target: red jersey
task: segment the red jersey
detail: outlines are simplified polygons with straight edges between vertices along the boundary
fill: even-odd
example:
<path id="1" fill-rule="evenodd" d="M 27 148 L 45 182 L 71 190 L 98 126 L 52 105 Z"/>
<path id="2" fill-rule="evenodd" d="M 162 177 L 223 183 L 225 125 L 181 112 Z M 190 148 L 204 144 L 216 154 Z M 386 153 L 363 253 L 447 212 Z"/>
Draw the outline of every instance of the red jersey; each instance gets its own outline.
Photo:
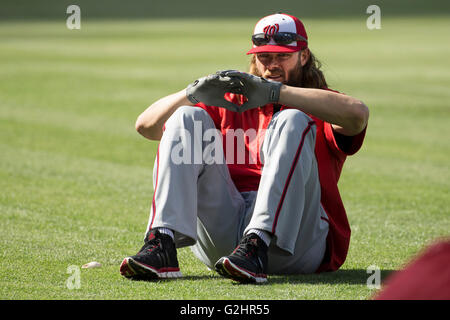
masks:
<path id="1" fill-rule="evenodd" d="M 337 270 L 345 261 L 349 245 L 351 231 L 337 185 L 346 156 L 356 153 L 360 148 L 363 142 L 366 130 L 353 137 L 339 136 L 345 143 L 345 152 L 337 141 L 331 125 L 313 116 L 309 115 L 314 121 L 316 125 L 316 140 L 315 151 L 321 188 L 321 203 L 329 219 L 329 230 L 327 238 L 327 249 L 323 260 L 317 272 Z M 221 131 L 223 139 L 224 152 L 232 180 L 240 192 L 258 190 L 263 165 L 260 160 L 259 150 L 264 138 L 265 131 L 268 127 L 274 113 L 274 104 L 269 104 L 263 107 L 252 109 L 241 113 L 233 112 L 223 108 L 210 106 L 200 103 L 196 105 L 206 110 L 213 120 L 217 129 Z M 227 131 L 231 129 L 256 132 L 256 139 L 244 139 L 245 149 L 245 163 L 237 163 L 237 152 L 233 152 L 234 159 L 227 158 L 226 141 Z M 230 96 L 233 102 L 237 102 L 235 94 Z M 281 106 L 281 111 L 290 107 Z M 232 143 L 235 148 L 237 148 L 237 143 Z"/>

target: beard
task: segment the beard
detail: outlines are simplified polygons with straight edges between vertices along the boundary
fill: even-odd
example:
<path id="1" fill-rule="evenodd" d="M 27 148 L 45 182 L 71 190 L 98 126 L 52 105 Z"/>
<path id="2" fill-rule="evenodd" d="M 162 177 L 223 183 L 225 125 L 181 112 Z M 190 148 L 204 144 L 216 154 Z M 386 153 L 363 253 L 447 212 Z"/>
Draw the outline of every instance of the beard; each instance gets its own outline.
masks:
<path id="1" fill-rule="evenodd" d="M 320 69 L 321 65 L 320 61 L 310 52 L 310 57 L 304 66 L 301 65 L 300 58 L 297 65 L 293 70 L 290 70 L 287 74 L 287 81 L 283 80 L 282 82 L 287 85 L 296 87 L 315 88 L 323 89 L 328 87 L 325 77 L 323 73 Z M 256 63 L 256 58 L 254 54 L 250 62 L 249 73 L 258 76 L 262 77 L 263 76 L 258 70 Z"/>
<path id="2" fill-rule="evenodd" d="M 287 73 L 287 81 L 282 70 L 280 70 L 281 72 L 277 70 L 273 70 L 272 72 L 266 72 L 264 75 L 260 73 L 256 67 L 256 64 L 252 64 L 250 69 L 250 73 L 254 74 L 254 75 L 262 77 L 267 78 L 270 76 L 279 75 L 283 75 L 284 81 L 283 79 L 282 83 L 289 86 L 301 87 L 303 82 L 302 77 L 303 76 L 302 67 L 300 61 L 299 61 L 296 67 L 291 70 Z"/>
<path id="3" fill-rule="evenodd" d="M 292 70 L 291 69 L 288 73 L 288 81 L 285 81 L 284 85 L 285 84 L 289 86 L 301 87 L 302 85 L 302 69 L 301 65 L 298 65 L 297 67 Z"/>

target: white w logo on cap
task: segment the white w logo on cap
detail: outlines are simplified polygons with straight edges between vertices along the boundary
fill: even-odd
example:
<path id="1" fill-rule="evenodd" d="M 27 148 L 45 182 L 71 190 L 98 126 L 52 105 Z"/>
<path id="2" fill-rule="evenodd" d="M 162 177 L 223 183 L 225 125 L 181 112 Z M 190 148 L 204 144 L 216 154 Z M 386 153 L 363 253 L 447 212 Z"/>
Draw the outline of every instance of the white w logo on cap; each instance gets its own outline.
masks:
<path id="1" fill-rule="evenodd" d="M 270 25 L 268 25 L 263 28 L 263 32 L 268 35 L 272 35 L 279 32 L 279 25 L 277 22 L 276 24 Z"/>

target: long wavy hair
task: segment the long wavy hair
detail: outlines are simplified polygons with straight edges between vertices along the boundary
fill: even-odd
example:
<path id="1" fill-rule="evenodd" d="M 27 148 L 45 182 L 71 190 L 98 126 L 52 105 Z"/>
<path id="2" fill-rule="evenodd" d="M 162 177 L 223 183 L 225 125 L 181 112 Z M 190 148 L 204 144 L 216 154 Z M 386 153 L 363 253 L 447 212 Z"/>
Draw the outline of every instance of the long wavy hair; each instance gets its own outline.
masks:
<path id="1" fill-rule="evenodd" d="M 288 83 L 290 85 L 299 87 L 310 88 L 314 88 L 323 89 L 328 87 L 325 77 L 322 71 L 320 70 L 322 66 L 321 62 L 310 51 L 310 57 L 306 64 L 302 67 L 299 59 L 297 67 L 299 72 L 296 73 L 297 76 Z M 249 73 L 258 76 L 262 76 L 259 72 L 256 66 L 256 58 L 254 54 L 250 63 Z"/>

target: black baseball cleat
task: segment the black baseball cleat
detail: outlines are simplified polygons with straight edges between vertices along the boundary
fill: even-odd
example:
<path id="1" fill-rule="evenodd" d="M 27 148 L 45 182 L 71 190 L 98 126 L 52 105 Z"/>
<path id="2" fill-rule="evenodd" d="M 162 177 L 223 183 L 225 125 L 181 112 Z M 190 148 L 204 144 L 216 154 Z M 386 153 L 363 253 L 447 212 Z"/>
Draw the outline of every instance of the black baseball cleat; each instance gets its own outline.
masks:
<path id="1" fill-rule="evenodd" d="M 220 258 L 215 265 L 215 269 L 220 275 L 242 283 L 263 283 L 267 281 L 267 269 L 268 259 L 267 255 L 268 247 L 256 234 L 250 233 L 242 239 L 240 243 L 231 255 Z"/>
<path id="2" fill-rule="evenodd" d="M 177 253 L 174 242 L 170 236 L 165 234 L 160 233 L 157 229 L 153 229 L 147 234 L 144 245 L 136 255 L 125 258 L 120 267 L 120 271 L 121 275 L 127 278 L 137 280 L 150 280 L 170 278 L 177 278 L 182 277 L 177 258 Z"/>

